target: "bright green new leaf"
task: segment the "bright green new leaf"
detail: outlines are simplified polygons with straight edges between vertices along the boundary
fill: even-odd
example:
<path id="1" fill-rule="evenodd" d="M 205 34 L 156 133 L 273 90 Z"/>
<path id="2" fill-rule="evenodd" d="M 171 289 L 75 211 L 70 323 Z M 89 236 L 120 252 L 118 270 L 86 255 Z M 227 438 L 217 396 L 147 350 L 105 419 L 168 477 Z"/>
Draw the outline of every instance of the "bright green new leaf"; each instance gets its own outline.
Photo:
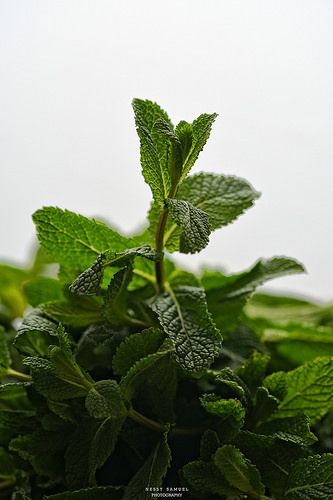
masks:
<path id="1" fill-rule="evenodd" d="M 167 197 L 170 189 L 171 182 L 168 167 L 168 153 L 169 143 L 158 132 L 154 127 L 155 122 L 159 119 L 163 119 L 172 129 L 172 125 L 166 113 L 157 104 L 147 100 L 134 99 L 132 103 L 135 115 L 135 120 L 137 132 L 140 140 L 140 155 L 143 177 L 151 189 L 155 200 L 161 203 Z"/>
<path id="2" fill-rule="evenodd" d="M 281 418 L 292 417 L 303 413 L 309 417 L 312 423 L 318 420 L 322 417 L 332 408 L 333 394 L 333 361 L 331 357 L 321 357 L 314 360 L 284 374 L 287 392 L 276 411 L 271 418 Z M 270 383 L 270 376 L 264 382 L 265 386 Z"/>
<path id="3" fill-rule="evenodd" d="M 264 486 L 261 481 L 261 477 L 258 470 L 235 446 L 229 445 L 225 445 L 217 450 L 214 456 L 214 462 L 224 476 L 230 484 L 244 493 L 248 494 L 249 498 L 260 499 L 265 490 Z"/>
<path id="4" fill-rule="evenodd" d="M 333 492 L 333 454 L 327 454 L 310 456 L 309 458 L 299 460 L 295 463 L 290 471 L 285 492 L 285 500 L 324 500 L 332 498 Z"/>
<path id="5" fill-rule="evenodd" d="M 198 252 L 207 246 L 209 239 L 210 230 L 208 216 L 205 212 L 197 208 L 187 201 L 172 199 L 166 199 L 166 206 L 168 207 L 170 216 L 181 229 L 179 248 L 180 251 L 184 253 L 194 253 Z"/>
<path id="6" fill-rule="evenodd" d="M 213 123 L 217 117 L 216 113 L 211 114 L 203 114 L 199 116 L 196 120 L 194 120 L 191 126 L 192 128 L 192 137 L 191 146 L 188 154 L 183 164 L 183 168 L 182 172 L 181 181 L 185 178 L 193 166 L 197 159 L 200 153 L 204 147 L 209 137 Z"/>

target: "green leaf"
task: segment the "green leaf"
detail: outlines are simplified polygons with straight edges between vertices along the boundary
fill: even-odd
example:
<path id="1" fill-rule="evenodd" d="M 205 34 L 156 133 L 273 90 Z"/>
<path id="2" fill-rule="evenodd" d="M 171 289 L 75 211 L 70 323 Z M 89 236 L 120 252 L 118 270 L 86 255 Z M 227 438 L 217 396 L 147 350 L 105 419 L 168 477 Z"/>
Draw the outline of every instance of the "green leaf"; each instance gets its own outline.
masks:
<path id="1" fill-rule="evenodd" d="M 167 291 L 159 295 L 152 304 L 152 308 L 157 314 L 160 323 L 164 331 L 173 340 L 175 347 L 175 353 L 177 362 L 188 372 L 197 372 L 209 366 L 220 352 L 221 344 L 221 337 L 219 331 L 215 328 L 207 308 L 204 290 L 198 287 L 190 286 L 179 286 L 173 287 L 168 285 Z"/>
<path id="2" fill-rule="evenodd" d="M 282 440 L 305 446 L 310 445 L 317 441 L 316 436 L 310 431 L 309 420 L 305 415 L 296 415 L 298 416 L 275 419 L 267 422 L 259 426 L 257 430 L 258 433 L 277 437 Z"/>
<path id="3" fill-rule="evenodd" d="M 129 333 L 127 328 L 116 329 L 106 324 L 92 324 L 82 335 L 77 345 L 76 354 L 76 359 L 80 366 L 87 370 L 110 370 L 112 357 L 115 353 L 117 348 L 121 342 Z"/>
<path id="4" fill-rule="evenodd" d="M 241 450 L 243 454 L 251 460 L 259 469 L 265 484 L 269 489 L 274 498 L 283 499 L 283 495 L 289 472 L 294 462 L 299 459 L 307 457 L 310 450 L 291 442 L 287 442 L 275 437 L 254 433 L 247 431 L 240 431 L 234 440 L 234 444 Z"/>
<path id="5" fill-rule="evenodd" d="M 170 465 L 171 459 L 171 455 L 167 440 L 167 433 L 165 433 L 152 452 L 142 466 L 133 477 L 127 486 L 122 500 L 133 500 L 134 498 L 137 500 L 148 500 L 151 496 L 151 490 L 149 493 L 149 488 L 157 488 L 162 485 L 162 481 Z"/>
<path id="6" fill-rule="evenodd" d="M 204 498 L 210 498 L 214 495 L 218 495 L 218 498 L 233 498 L 240 494 L 240 490 L 231 486 L 221 473 L 214 463 L 201 460 L 196 460 L 185 465 L 182 470 L 182 475 L 191 492 L 197 494 L 200 499 L 204 494 Z"/>
<path id="7" fill-rule="evenodd" d="M 58 330 L 59 347 L 55 345 L 50 351 L 49 356 L 50 360 L 35 357 L 25 358 L 24 363 L 30 367 L 32 371 L 33 379 L 36 390 L 46 397 L 55 400 L 68 399 L 85 396 L 92 386 L 93 382 L 90 376 L 81 369 L 70 350 L 70 341 L 63 328 L 60 326 Z"/>
<path id="8" fill-rule="evenodd" d="M 329 411 L 332 406 L 333 392 L 333 365 L 331 357 L 320 357 L 300 367 L 286 373 L 285 376 L 287 392 L 276 411 L 271 418 L 281 418 L 292 417 L 303 413 L 309 417 L 312 423 L 324 416 Z M 269 384 L 270 376 L 265 379 L 264 384 Z"/>
<path id="9" fill-rule="evenodd" d="M 254 390 L 259 386 L 260 386 L 264 378 L 270 358 L 269 356 L 260 353 L 256 351 L 254 351 L 241 367 L 236 370 L 236 374 L 245 382 L 247 386 Z"/>
<path id="10" fill-rule="evenodd" d="M 80 303 L 59 301 L 49 302 L 41 305 L 41 309 L 46 316 L 67 326 L 76 327 L 85 327 L 97 322 L 102 321 L 103 318 L 102 313 L 102 308 L 98 302 L 95 302 L 91 297 L 86 297 L 87 301 L 81 300 Z"/>
<path id="11" fill-rule="evenodd" d="M 184 253 L 194 253 L 198 252 L 207 246 L 209 239 L 210 229 L 208 219 L 208 215 L 203 211 L 197 208 L 190 203 L 182 200 L 171 199 L 167 199 L 166 202 L 171 217 L 181 229 L 179 248 L 180 251 Z"/>
<path id="12" fill-rule="evenodd" d="M 78 276 L 74 282 L 70 285 L 69 290 L 73 293 L 79 295 L 95 295 L 99 293 L 101 284 L 103 278 L 104 270 L 103 263 L 104 259 L 104 255 L 102 253 L 96 260 L 89 268 Z"/>
<path id="13" fill-rule="evenodd" d="M 265 488 L 261 481 L 261 477 L 258 470 L 235 446 L 229 445 L 225 445 L 217 450 L 214 456 L 214 462 L 228 482 L 233 486 L 237 488 L 241 491 L 248 494 L 250 498 L 255 498 L 259 499 L 264 493 Z"/>
<path id="14" fill-rule="evenodd" d="M 216 432 L 210 429 L 206 429 L 201 438 L 200 445 L 200 456 L 204 461 L 208 461 L 212 458 L 211 457 L 217 450 L 220 446 L 220 440 Z"/>
<path id="15" fill-rule="evenodd" d="M 112 360 L 112 366 L 116 375 L 125 375 L 136 362 L 145 357 L 156 352 L 160 347 L 163 341 L 163 336 L 160 330 L 156 328 L 148 328 L 139 333 L 133 334 L 126 338 L 119 346 Z"/>
<path id="16" fill-rule="evenodd" d="M 162 138 L 154 126 L 155 122 L 159 119 L 163 119 L 172 129 L 172 125 L 166 113 L 157 104 L 147 100 L 134 99 L 132 104 L 134 110 L 136 127 L 140 142 L 140 152 L 142 171 L 144 179 L 151 189 L 155 200 L 161 202 L 167 197 L 170 189 L 171 182 L 168 167 L 168 143 L 162 135 Z"/>
<path id="17" fill-rule="evenodd" d="M 291 469 L 288 479 L 284 498 L 287 500 L 315 500 L 332 498 L 333 486 L 333 454 L 316 455 L 297 461 Z"/>
<path id="18" fill-rule="evenodd" d="M 88 393 L 86 399 L 86 407 L 90 415 L 95 418 L 99 419 L 111 417 L 115 419 L 125 419 L 127 414 L 127 410 L 119 387 L 116 381 L 112 380 L 103 380 L 95 383 Z"/>
<path id="19" fill-rule="evenodd" d="M 112 486 L 98 486 L 100 487 L 95 487 L 83 489 L 75 491 L 68 491 L 49 496 L 44 496 L 44 500 L 121 500 L 122 492 L 120 488 Z"/>
<path id="20" fill-rule="evenodd" d="M 113 452 L 123 423 L 123 418 L 116 418 L 108 417 L 103 419 L 86 418 L 82 420 L 72 435 L 70 442 L 65 454 L 66 470 L 66 478 L 67 484 L 70 489 L 76 489 L 94 485 L 96 471 L 103 466 L 105 462 Z"/>
<path id="21" fill-rule="evenodd" d="M 213 114 L 204 114 L 200 115 L 197 119 L 193 121 L 192 126 L 192 138 L 191 147 L 183 165 L 183 169 L 181 179 L 182 180 L 184 179 L 191 169 L 196 161 L 200 153 L 204 147 L 209 137 L 211 130 L 212 125 L 218 115 L 215 113 Z"/>
<path id="22" fill-rule="evenodd" d="M 127 288 L 132 278 L 133 268 L 130 266 L 122 269 L 113 276 L 106 293 L 105 297 L 104 316 L 108 323 L 114 326 L 119 326 L 127 322 Z"/>
<path id="23" fill-rule="evenodd" d="M 240 402 L 236 399 L 222 399 L 214 394 L 204 394 L 200 399 L 201 404 L 207 413 L 220 417 L 222 420 L 232 418 L 235 422 L 239 428 L 243 426 L 245 417 L 245 409 Z"/>
<path id="24" fill-rule="evenodd" d="M 130 400 L 134 399 L 140 402 L 140 406 L 145 405 L 146 410 L 154 417 L 165 422 L 169 422 L 174 420 L 174 404 L 177 388 L 177 377 L 175 364 L 173 360 L 173 356 L 174 348 L 168 339 L 159 349 L 158 351 L 143 358 L 135 363 L 121 380 L 120 386 L 125 398 Z M 162 392 L 163 398 L 160 397 Z"/>
<path id="25" fill-rule="evenodd" d="M 304 272 L 304 268 L 301 264 L 294 260 L 286 257 L 275 257 L 271 259 L 264 259 L 258 260 L 256 264 L 248 270 L 238 274 L 230 275 L 223 275 L 222 273 L 212 272 L 205 273 L 202 278 L 202 282 L 206 291 L 209 308 L 217 322 L 218 326 L 230 328 L 237 324 L 237 319 L 244 306 L 257 287 L 262 284 L 271 279 L 281 277 L 290 274 Z"/>
<path id="26" fill-rule="evenodd" d="M 29 304 L 37 308 L 40 304 L 51 301 L 60 300 L 63 298 L 62 287 L 60 281 L 55 279 L 43 276 L 38 276 L 28 281 L 23 284 L 24 293 L 27 297 Z"/>
<path id="27" fill-rule="evenodd" d="M 141 245 L 141 246 L 130 248 L 122 252 L 105 251 L 104 256 L 104 266 L 110 266 L 123 267 L 133 263 L 133 261 L 136 257 L 140 257 L 154 262 L 159 261 L 163 257 L 163 253 L 158 251 L 154 249 L 149 245 Z"/>
<path id="28" fill-rule="evenodd" d="M 185 200 L 207 213 L 209 218 L 209 223 L 211 230 L 215 230 L 232 222 L 247 209 L 253 205 L 256 199 L 260 196 L 246 180 L 232 176 L 209 173 L 200 173 L 187 177 L 183 182 L 178 190 L 177 198 Z"/>
<path id="29" fill-rule="evenodd" d="M 291 363 L 296 366 L 320 356 L 329 355 L 333 355 L 333 328 L 329 326 L 314 326 L 297 322 L 282 323 L 282 322 L 277 323 L 262 318 L 258 319 L 250 320 L 250 324 L 259 332 L 263 341 L 275 352 Z"/>
<path id="30" fill-rule="evenodd" d="M 45 356 L 47 353 L 50 345 L 55 343 L 55 338 L 57 334 L 57 325 L 48 319 L 42 316 L 41 311 L 37 309 L 33 311 L 25 317 L 17 332 L 14 342 L 15 347 L 22 353 L 33 356 Z"/>
<path id="31" fill-rule="evenodd" d="M 62 210 L 56 207 L 46 207 L 36 212 L 33 217 L 37 230 L 39 240 L 43 249 L 57 262 L 71 268 L 76 269 L 80 268 L 84 269 L 91 265 L 95 258 L 106 250 L 111 248 L 115 251 L 122 251 L 130 246 L 130 240 L 119 234 L 104 224 L 77 214 L 67 210 Z"/>
<path id="32" fill-rule="evenodd" d="M 2 374 L 6 374 L 8 369 L 9 368 L 11 363 L 11 359 L 9 350 L 6 337 L 4 328 L 0 325 L 0 378 Z"/>

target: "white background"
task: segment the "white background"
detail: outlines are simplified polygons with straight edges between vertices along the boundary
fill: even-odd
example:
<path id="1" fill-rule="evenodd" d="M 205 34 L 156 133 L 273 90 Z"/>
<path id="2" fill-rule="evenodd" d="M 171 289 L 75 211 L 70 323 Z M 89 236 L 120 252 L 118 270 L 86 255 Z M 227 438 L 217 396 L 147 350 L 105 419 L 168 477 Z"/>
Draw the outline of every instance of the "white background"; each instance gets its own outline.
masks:
<path id="1" fill-rule="evenodd" d="M 168 111 L 174 122 L 184 119 L 191 121 L 202 112 L 218 112 L 219 116 L 210 140 L 195 169 L 238 175 L 247 179 L 263 194 L 257 204 L 234 224 L 215 233 L 208 248 L 199 255 L 178 258 L 193 270 L 204 264 L 224 266 L 228 271 L 239 271 L 251 265 L 258 257 L 284 254 L 298 258 L 307 266 L 308 275 L 278 279 L 269 287 L 325 300 L 333 299 L 332 249 L 333 179 L 332 123 L 333 119 L 333 1 L 326 0 L 138 0 L 129 1 L 101 0 L 0 0 L 1 77 L 0 82 L 0 217 L 0 258 L 24 264 L 34 241 L 34 230 L 30 214 L 43 205 L 55 205 L 91 216 L 102 216 L 126 231 L 132 231 L 143 222 L 150 199 L 150 192 L 140 175 L 138 148 L 131 107 L 132 97 L 149 98 L 158 102 Z"/>

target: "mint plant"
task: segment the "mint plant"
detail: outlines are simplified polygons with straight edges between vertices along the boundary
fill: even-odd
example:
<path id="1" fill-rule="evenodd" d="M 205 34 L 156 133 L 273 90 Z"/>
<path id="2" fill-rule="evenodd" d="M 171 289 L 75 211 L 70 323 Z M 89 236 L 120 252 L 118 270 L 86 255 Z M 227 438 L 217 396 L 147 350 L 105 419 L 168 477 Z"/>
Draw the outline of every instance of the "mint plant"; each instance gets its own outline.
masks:
<path id="1" fill-rule="evenodd" d="M 217 114 L 202 114 L 191 123 L 182 120 L 175 128 L 164 110 L 151 101 L 135 99 L 133 105 L 140 146 L 142 174 L 153 195 L 146 230 L 129 238 L 102 223 L 56 207 L 44 207 L 33 215 L 41 245 L 29 270 L 7 265 L 0 265 L 0 497 L 13 500 L 102 500 L 106 499 L 141 500 L 162 496 L 201 499 L 252 499 L 301 500 L 333 498 L 333 357 L 333 308 L 293 298 L 256 293 L 256 288 L 270 279 L 304 271 L 302 264 L 286 256 L 259 260 L 249 269 L 234 275 L 208 269 L 199 276 L 177 268 L 170 256 L 175 250 L 190 255 L 206 247 L 212 232 L 233 222 L 260 196 L 245 179 L 210 173 L 189 174 L 208 139 Z"/>

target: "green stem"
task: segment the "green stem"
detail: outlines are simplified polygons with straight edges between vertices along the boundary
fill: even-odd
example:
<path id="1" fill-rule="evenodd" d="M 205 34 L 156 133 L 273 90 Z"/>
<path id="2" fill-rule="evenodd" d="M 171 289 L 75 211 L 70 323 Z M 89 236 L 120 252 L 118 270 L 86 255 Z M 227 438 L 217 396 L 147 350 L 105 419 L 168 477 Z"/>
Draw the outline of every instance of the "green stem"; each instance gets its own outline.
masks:
<path id="1" fill-rule="evenodd" d="M 128 416 L 134 421 L 139 424 L 149 429 L 159 433 L 163 433 L 168 430 L 168 426 L 162 424 L 154 420 L 149 418 L 137 411 L 132 408 L 130 408 Z M 175 426 L 171 428 L 170 435 L 172 436 L 176 435 L 191 436 L 196 435 L 201 433 L 203 429 L 198 427 L 179 427 Z"/>
<path id="2" fill-rule="evenodd" d="M 10 367 L 7 371 L 6 375 L 10 377 L 14 377 L 19 380 L 22 381 L 31 381 L 32 379 L 33 378 L 29 375 L 15 370 L 11 368 Z"/>
<path id="3" fill-rule="evenodd" d="M 166 226 L 168 215 L 168 210 L 165 206 L 161 212 L 158 223 L 156 232 L 155 243 L 156 251 L 163 252 L 164 244 L 164 234 Z M 165 278 L 164 267 L 164 258 L 162 257 L 159 261 L 155 263 L 155 268 L 157 287 L 159 294 L 164 290 L 164 282 Z"/>
<path id="4" fill-rule="evenodd" d="M 168 209 L 165 205 L 160 214 L 159 220 L 157 225 L 155 237 L 155 247 L 157 251 L 163 253 L 164 247 L 164 235 L 166 227 L 168 216 Z M 159 261 L 155 263 L 155 270 L 157 289 L 158 293 L 163 292 L 164 288 L 165 275 L 164 268 L 164 256 Z M 171 186 L 168 198 L 173 198 L 176 194 L 178 187 L 178 181 Z"/>

